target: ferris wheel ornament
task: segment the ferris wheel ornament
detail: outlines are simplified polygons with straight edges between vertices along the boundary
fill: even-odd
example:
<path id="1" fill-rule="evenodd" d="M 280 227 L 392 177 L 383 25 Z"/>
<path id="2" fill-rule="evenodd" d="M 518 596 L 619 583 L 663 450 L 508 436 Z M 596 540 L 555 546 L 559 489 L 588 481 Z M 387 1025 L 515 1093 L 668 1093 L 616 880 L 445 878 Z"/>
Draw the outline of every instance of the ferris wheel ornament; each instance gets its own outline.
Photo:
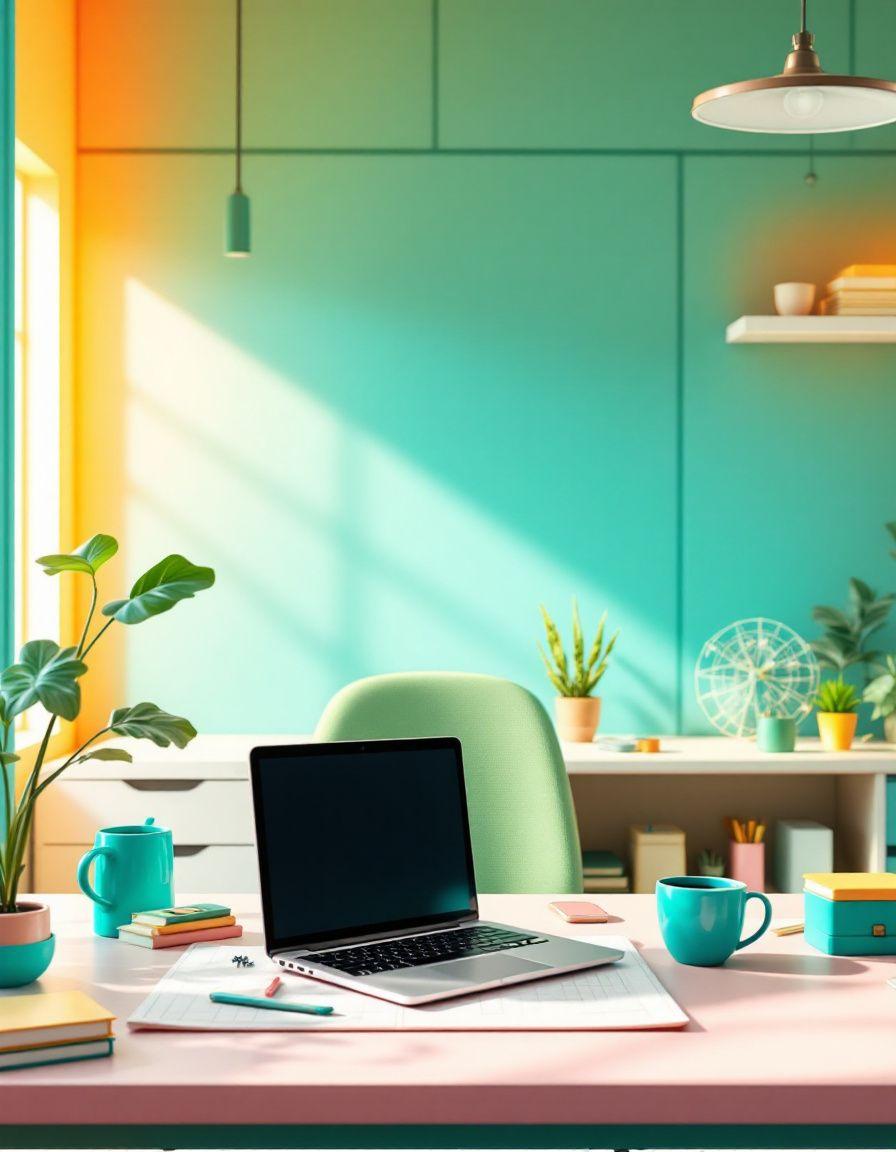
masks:
<path id="1" fill-rule="evenodd" d="M 695 689 L 698 701 L 707 718 L 720 732 L 732 737 L 750 737 L 756 734 L 759 717 L 764 715 L 802 720 L 810 711 L 819 685 L 819 669 L 815 656 L 803 638 L 783 623 L 765 618 L 749 618 L 730 624 L 713 635 L 703 647 L 695 667 Z"/>

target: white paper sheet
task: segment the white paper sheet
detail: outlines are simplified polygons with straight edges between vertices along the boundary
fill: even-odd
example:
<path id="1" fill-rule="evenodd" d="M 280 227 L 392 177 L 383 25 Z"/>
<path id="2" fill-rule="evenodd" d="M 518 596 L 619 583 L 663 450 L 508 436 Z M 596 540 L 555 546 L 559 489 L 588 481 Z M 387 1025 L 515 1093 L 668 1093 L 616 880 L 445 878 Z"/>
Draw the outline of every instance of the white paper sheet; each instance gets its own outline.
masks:
<path id="1" fill-rule="evenodd" d="M 658 980 L 629 939 L 595 935 L 590 942 L 622 950 L 625 958 L 614 964 L 415 1007 L 405 1007 L 286 972 L 268 958 L 262 948 L 241 946 L 235 950 L 255 961 L 253 968 L 236 969 L 232 962 L 234 945 L 192 944 L 127 1021 L 134 1028 L 239 1031 L 542 1030 L 605 1030 L 679 1028 L 689 1020 Z M 323 1017 L 214 1003 L 208 997 L 213 990 L 259 997 L 276 974 L 285 982 L 276 997 L 284 1001 L 332 1005 L 334 1014 Z"/>

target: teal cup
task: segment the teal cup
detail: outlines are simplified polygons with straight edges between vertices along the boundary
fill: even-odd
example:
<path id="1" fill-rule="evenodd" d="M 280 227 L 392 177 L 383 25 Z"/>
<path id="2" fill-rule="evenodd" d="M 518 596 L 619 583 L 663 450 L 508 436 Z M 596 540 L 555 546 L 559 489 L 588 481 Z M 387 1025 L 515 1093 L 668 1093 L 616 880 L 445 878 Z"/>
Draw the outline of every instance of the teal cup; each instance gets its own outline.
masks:
<path id="1" fill-rule="evenodd" d="M 753 943 L 763 935 L 769 926 L 772 915 L 771 903 L 764 894 L 748 890 L 743 882 L 719 877 L 678 876 L 658 881 L 656 887 L 658 918 L 663 939 L 670 953 L 679 963 L 696 966 L 718 966 L 724 964 L 734 952 Z M 752 899 L 761 900 L 765 911 L 762 926 L 746 939 L 741 939 L 747 902 Z"/>
<path id="2" fill-rule="evenodd" d="M 143 825 L 113 826 L 96 832 L 94 847 L 83 856 L 77 869 L 77 881 L 81 891 L 94 902 L 94 930 L 97 935 L 116 938 L 120 927 L 130 922 L 134 913 L 171 906 L 174 902 L 173 879 L 173 843 L 171 831 L 154 825 L 151 818 Z M 90 866 L 95 861 L 94 883 L 89 880 Z"/>
<path id="3" fill-rule="evenodd" d="M 758 718 L 757 737 L 757 745 L 760 751 L 768 753 L 793 753 L 795 749 L 796 735 L 796 722 L 793 718 L 761 716 Z"/>

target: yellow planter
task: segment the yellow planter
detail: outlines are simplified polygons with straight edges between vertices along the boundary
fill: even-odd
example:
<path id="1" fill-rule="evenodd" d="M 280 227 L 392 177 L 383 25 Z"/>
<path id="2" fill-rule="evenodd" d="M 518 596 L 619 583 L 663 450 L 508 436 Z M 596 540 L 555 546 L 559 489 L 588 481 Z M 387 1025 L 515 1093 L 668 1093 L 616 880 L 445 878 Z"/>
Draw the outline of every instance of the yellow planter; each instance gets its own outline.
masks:
<path id="1" fill-rule="evenodd" d="M 858 716 L 855 712 L 834 713 L 826 712 L 817 712 L 817 720 L 819 733 L 823 747 L 828 751 L 846 751 L 850 749 L 855 734 Z"/>

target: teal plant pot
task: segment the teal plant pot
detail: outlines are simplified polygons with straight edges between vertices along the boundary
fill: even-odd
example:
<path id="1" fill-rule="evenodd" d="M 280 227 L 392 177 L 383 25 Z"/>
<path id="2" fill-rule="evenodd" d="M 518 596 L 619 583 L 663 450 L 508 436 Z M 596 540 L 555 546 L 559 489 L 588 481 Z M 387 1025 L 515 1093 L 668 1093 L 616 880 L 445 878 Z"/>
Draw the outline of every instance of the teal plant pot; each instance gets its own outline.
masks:
<path id="1" fill-rule="evenodd" d="M 757 745 L 760 750 L 767 753 L 791 753 L 795 751 L 796 735 L 796 722 L 793 718 L 760 716 L 758 720 L 757 739 Z"/>
<path id="2" fill-rule="evenodd" d="M 24 944 L 0 946 L 0 988 L 10 988 L 24 986 L 38 979 L 47 969 L 53 957 L 55 949 L 55 935 L 50 935 L 47 939 Z"/>

